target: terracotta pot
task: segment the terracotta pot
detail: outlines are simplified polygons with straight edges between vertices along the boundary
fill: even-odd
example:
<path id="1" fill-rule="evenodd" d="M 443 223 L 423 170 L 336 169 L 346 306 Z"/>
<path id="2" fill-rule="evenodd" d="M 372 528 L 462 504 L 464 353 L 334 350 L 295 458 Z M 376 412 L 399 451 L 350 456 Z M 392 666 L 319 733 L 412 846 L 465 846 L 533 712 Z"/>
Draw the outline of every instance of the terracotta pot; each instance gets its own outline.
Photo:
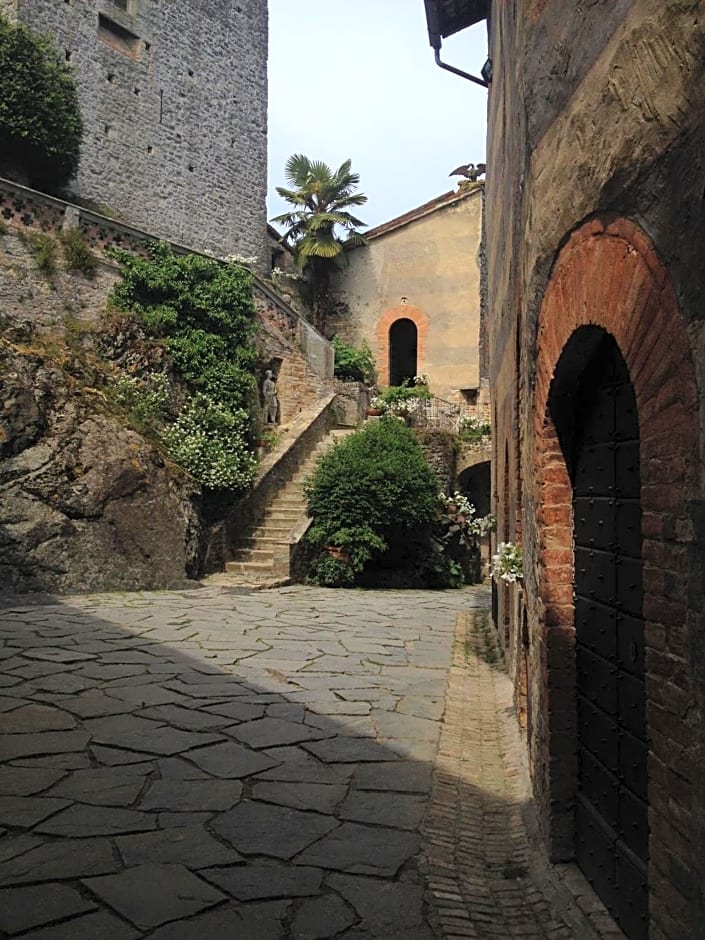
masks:
<path id="1" fill-rule="evenodd" d="M 330 556 L 338 560 L 348 563 L 350 562 L 350 556 L 345 550 L 337 546 L 327 545 L 323 548 Z"/>
<path id="2" fill-rule="evenodd" d="M 384 413 L 382 409 L 374 408 L 369 407 L 367 410 L 367 415 L 370 416 L 380 416 Z"/>

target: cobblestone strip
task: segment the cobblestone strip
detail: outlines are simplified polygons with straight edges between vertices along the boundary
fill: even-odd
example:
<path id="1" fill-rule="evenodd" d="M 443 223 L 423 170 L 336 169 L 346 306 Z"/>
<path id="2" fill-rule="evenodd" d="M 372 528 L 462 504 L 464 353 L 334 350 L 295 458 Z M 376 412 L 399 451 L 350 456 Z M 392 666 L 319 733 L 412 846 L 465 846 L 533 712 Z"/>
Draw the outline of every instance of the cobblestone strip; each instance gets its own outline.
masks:
<path id="1" fill-rule="evenodd" d="M 445 938 L 545 938 L 571 940 L 581 935 L 570 917 L 555 917 L 542 891 L 533 880 L 533 860 L 521 809 L 529 797 L 520 759 L 518 737 L 511 713 L 511 686 L 499 660 L 499 654 L 488 622 L 489 612 L 477 610 L 458 614 L 453 660 L 449 676 L 445 714 L 431 798 L 423 829 L 431 905 Z"/>

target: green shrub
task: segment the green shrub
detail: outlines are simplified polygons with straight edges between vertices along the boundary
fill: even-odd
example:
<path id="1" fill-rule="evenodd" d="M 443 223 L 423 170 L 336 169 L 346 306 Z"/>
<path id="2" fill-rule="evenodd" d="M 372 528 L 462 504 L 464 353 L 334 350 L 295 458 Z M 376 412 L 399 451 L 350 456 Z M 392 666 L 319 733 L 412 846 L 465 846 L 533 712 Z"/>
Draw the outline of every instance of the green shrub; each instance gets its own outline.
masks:
<path id="1" fill-rule="evenodd" d="M 20 238 L 28 248 L 38 269 L 49 278 L 56 273 L 56 260 L 57 248 L 55 240 L 50 236 L 42 232 L 20 230 Z"/>
<path id="2" fill-rule="evenodd" d="M 62 232 L 59 236 L 63 251 L 66 270 L 71 271 L 79 271 L 89 278 L 94 278 L 97 270 L 97 260 L 80 229 L 72 228 Z"/>
<path id="3" fill-rule="evenodd" d="M 323 456 L 305 487 L 312 524 L 307 537 L 318 549 L 330 544 L 343 549 L 350 558 L 347 575 L 357 579 L 371 562 L 385 556 L 392 545 L 397 552 L 401 544 L 418 545 L 415 550 L 422 553 L 428 548 L 428 538 L 415 538 L 428 529 L 438 514 L 438 483 L 413 434 L 395 418 L 382 418 L 347 437 Z M 311 574 L 313 581 L 321 577 L 321 564 L 326 578 L 342 569 L 321 558 L 314 565 Z"/>
<path id="4" fill-rule="evenodd" d="M 186 469 L 207 488 L 242 490 L 252 482 L 256 460 L 253 450 L 257 420 L 256 351 L 254 345 L 254 305 L 252 297 L 252 275 L 239 266 L 196 255 L 175 255 L 165 244 L 151 246 L 145 259 L 120 251 L 111 252 L 122 264 L 125 279 L 113 290 L 112 301 L 117 307 L 134 313 L 153 336 L 161 340 L 170 352 L 176 373 L 190 393 L 175 424 L 160 429 L 160 437 L 169 456 Z"/>
<path id="5" fill-rule="evenodd" d="M 392 386 L 382 390 L 377 394 L 387 406 L 393 406 L 414 399 L 428 400 L 432 397 L 427 387 L 422 385 L 410 385 L 408 380 L 404 380 L 401 386 Z"/>
<path id="6" fill-rule="evenodd" d="M 118 307 L 139 313 L 145 324 L 157 335 L 168 337 L 184 335 L 194 330 L 215 334 L 227 342 L 229 350 L 252 344 L 254 333 L 254 305 L 252 297 L 252 275 L 240 266 L 193 254 L 177 255 L 164 243 L 148 246 L 148 257 L 137 257 L 123 251 L 112 251 L 123 266 L 124 281 L 116 287 L 113 297 Z"/>
<path id="7" fill-rule="evenodd" d="M 35 36 L 23 26 L 11 24 L 0 15 L 0 74 L 2 78 L 2 93 L 0 97 L 0 152 L 2 160 L 22 167 L 26 172 L 32 185 L 49 188 L 61 187 L 74 175 L 78 167 L 83 128 L 76 87 L 71 69 L 59 55 L 48 38 Z"/>
<path id="8" fill-rule="evenodd" d="M 347 344 L 336 335 L 332 339 L 335 354 L 334 365 L 334 373 L 335 377 L 342 380 L 363 382 L 369 384 L 374 381 L 375 373 L 375 364 L 372 352 L 367 342 L 363 340 L 359 347 Z"/>
<path id="9" fill-rule="evenodd" d="M 258 462 L 246 442 L 248 430 L 249 416 L 246 411 L 234 411 L 200 393 L 189 401 L 175 423 L 164 432 L 163 439 L 171 458 L 187 470 L 201 483 L 209 489 L 224 489 L 243 490 L 252 483 Z"/>
<path id="10" fill-rule="evenodd" d="M 320 586 L 329 587 L 350 587 L 354 585 L 355 573 L 351 565 L 344 561 L 323 552 L 314 562 L 309 573 L 309 581 Z"/>
<path id="11" fill-rule="evenodd" d="M 167 376 L 158 372 L 146 380 L 139 380 L 127 375 L 120 375 L 107 391 L 108 398 L 127 414 L 130 424 L 137 430 L 143 433 L 159 435 L 169 416 L 170 391 Z"/>

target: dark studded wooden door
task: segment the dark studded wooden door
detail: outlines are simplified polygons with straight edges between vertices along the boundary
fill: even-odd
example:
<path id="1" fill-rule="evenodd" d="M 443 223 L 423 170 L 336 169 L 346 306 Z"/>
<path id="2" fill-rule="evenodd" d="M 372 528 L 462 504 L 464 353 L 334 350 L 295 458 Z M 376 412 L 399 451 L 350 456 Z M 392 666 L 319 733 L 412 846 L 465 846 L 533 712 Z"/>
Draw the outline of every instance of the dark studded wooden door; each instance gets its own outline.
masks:
<path id="1" fill-rule="evenodd" d="M 606 336 L 581 379 L 576 412 L 576 449 L 574 467 L 574 506 L 575 600 L 579 781 L 576 808 L 576 857 L 580 867 L 630 940 L 646 940 L 648 933 L 647 863 L 648 857 L 647 782 L 647 740 L 645 710 L 644 651 L 639 446 L 636 401 L 624 361 L 614 341 Z"/>

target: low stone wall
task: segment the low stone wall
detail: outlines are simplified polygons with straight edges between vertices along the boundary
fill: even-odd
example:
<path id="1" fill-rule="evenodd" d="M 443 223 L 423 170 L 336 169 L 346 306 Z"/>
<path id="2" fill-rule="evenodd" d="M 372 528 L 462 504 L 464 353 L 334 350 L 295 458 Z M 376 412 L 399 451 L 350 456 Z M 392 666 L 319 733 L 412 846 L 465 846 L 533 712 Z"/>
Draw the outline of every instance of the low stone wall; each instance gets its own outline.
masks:
<path id="1" fill-rule="evenodd" d="M 48 233 L 57 233 L 68 228 L 79 228 L 90 246 L 97 252 L 116 247 L 136 254 L 145 254 L 145 246 L 160 240 L 154 235 L 6 179 L 0 177 L 0 221 L 13 227 Z M 272 322 L 289 341 L 300 349 L 312 371 L 322 379 L 332 379 L 334 363 L 333 347 L 325 338 L 271 287 L 254 273 L 253 293 L 257 312 L 265 322 Z M 175 253 L 204 254 L 174 242 L 167 242 Z"/>
<path id="2" fill-rule="evenodd" d="M 434 471 L 444 492 L 448 493 L 452 492 L 454 482 L 456 474 L 456 453 L 455 436 L 452 432 L 441 430 L 417 429 L 416 435 L 420 443 L 426 459 Z"/>
<path id="3" fill-rule="evenodd" d="M 337 403 L 338 425 L 346 427 L 357 427 L 364 421 L 369 406 L 370 396 L 369 389 L 361 382 L 348 382 L 336 379 L 333 386 L 337 394 Z"/>

